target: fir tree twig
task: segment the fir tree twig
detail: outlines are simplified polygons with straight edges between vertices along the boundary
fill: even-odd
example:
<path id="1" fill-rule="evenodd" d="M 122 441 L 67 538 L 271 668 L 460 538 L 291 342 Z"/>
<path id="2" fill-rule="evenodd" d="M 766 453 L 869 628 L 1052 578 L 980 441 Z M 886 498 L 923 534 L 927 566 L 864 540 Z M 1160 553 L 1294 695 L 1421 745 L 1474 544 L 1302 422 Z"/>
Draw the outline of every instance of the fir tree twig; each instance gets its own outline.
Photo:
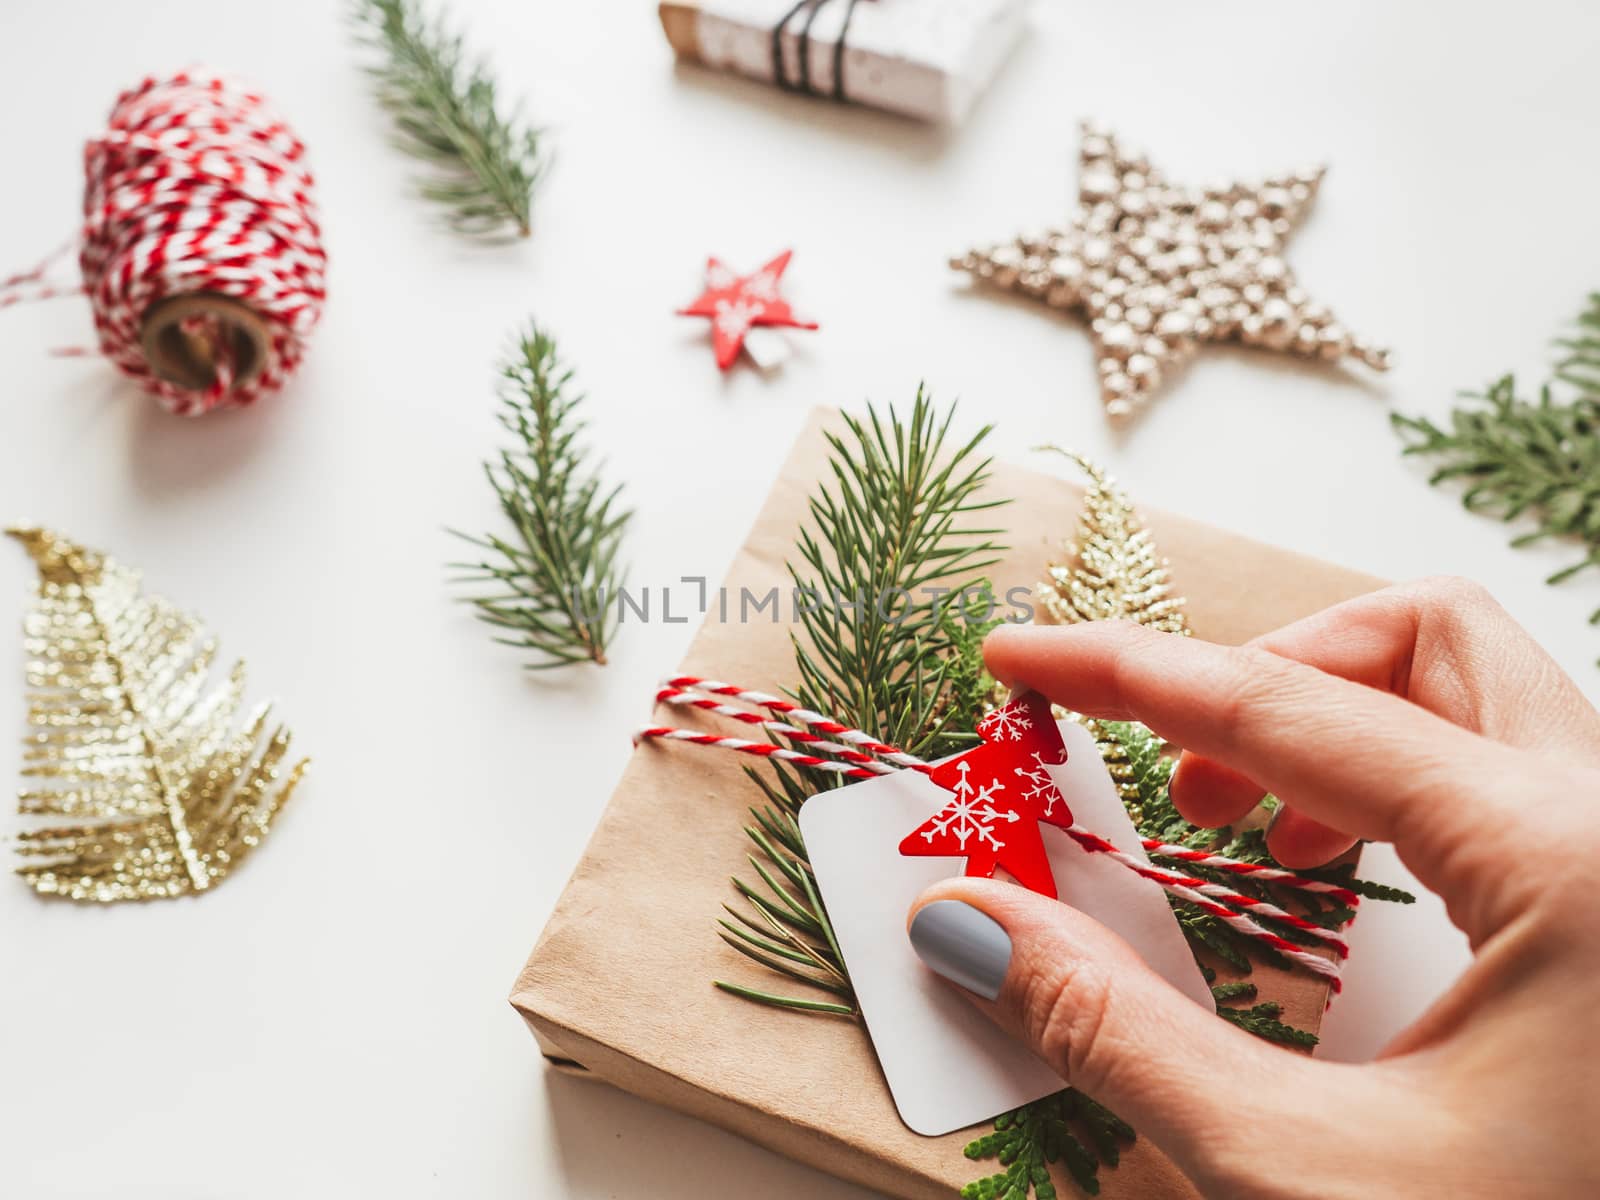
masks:
<path id="1" fill-rule="evenodd" d="M 606 488 L 578 440 L 585 426 L 575 413 L 584 397 L 570 389 L 572 372 L 562 365 L 552 338 L 530 323 L 503 364 L 500 421 L 519 441 L 483 467 L 512 531 L 509 535 L 460 536 L 483 551 L 478 562 L 452 564 L 462 573 L 457 582 L 492 584 L 495 590 L 467 597 L 485 622 L 511 633 L 495 640 L 537 653 L 529 668 L 545 668 L 586 661 L 604 665 L 606 645 L 618 617 L 617 595 L 625 575 L 617 556 L 630 513 L 619 506 L 620 485 Z"/>
<path id="2" fill-rule="evenodd" d="M 437 168 L 433 176 L 420 184 L 421 194 L 447 208 L 452 226 L 472 235 L 491 235 L 511 224 L 521 236 L 529 235 L 532 191 L 543 170 L 539 131 L 525 123 L 515 107 L 501 108 L 495 81 L 483 64 L 467 59 L 460 37 L 440 18 L 426 18 L 417 0 L 354 0 L 354 13 L 368 43 L 383 55 L 369 70 L 377 82 L 377 96 L 393 116 L 397 144 Z"/>
<path id="3" fill-rule="evenodd" d="M 795 638 L 801 701 L 926 758 L 972 743 L 977 711 L 960 712 L 951 702 L 952 652 L 973 626 L 956 598 L 971 588 L 993 595 L 979 573 L 997 560 L 999 529 L 971 527 L 971 519 L 1008 501 L 980 499 L 980 490 L 989 478 L 990 460 L 976 455 L 991 428 L 986 426 L 963 445 L 947 446 L 954 405 L 940 421 L 931 399 L 919 388 L 908 422 L 890 408 L 886 421 L 871 409 L 865 422 L 847 416 L 845 435 L 830 434 L 832 483 L 809 502 L 814 529 L 803 530 L 798 544 L 803 566 L 789 565 L 798 594 L 817 600 L 800 608 L 802 635 Z M 943 584 L 947 592 L 934 596 L 925 589 Z"/>
<path id="4" fill-rule="evenodd" d="M 1442 462 L 1429 479 L 1431 485 L 1459 479 L 1467 486 L 1461 500 L 1468 510 L 1496 516 L 1507 523 L 1528 516 L 1537 527 L 1512 541 L 1518 548 L 1553 536 L 1574 539 L 1585 548 L 1582 558 L 1549 576 L 1547 582 L 1557 584 L 1600 564 L 1600 293 L 1594 293 L 1579 318 L 1574 335 L 1556 342 L 1565 352 L 1555 370 L 1555 380 L 1577 390 L 1569 399 L 1557 399 L 1550 382 L 1541 387 L 1537 402 L 1518 397 L 1513 376 L 1506 375 L 1453 411 L 1447 429 L 1425 418 L 1393 413 L 1391 422 L 1406 443 L 1403 453 L 1437 456 Z M 1590 617 L 1591 624 L 1600 624 L 1599 608 Z"/>
<path id="5" fill-rule="evenodd" d="M 810 502 L 812 525 L 799 540 L 800 563 L 789 565 L 802 628 L 794 643 L 801 681 L 794 694 L 803 705 L 825 711 L 922 756 L 936 758 L 969 744 L 991 682 L 982 669 L 981 640 L 996 622 L 975 594 L 993 595 L 978 573 L 996 559 L 995 530 L 972 527 L 973 516 L 1004 502 L 979 498 L 990 464 L 976 453 L 988 429 L 955 448 L 946 444 L 953 408 L 942 419 L 920 388 L 907 421 L 891 407 L 885 420 L 873 409 L 864 421 L 847 417 L 845 433 L 830 436 L 832 479 Z M 750 860 L 759 882 L 733 881 L 754 915 L 731 909 L 736 925 L 723 921 L 721 934 L 738 952 L 783 976 L 832 994 L 833 999 L 794 997 L 722 982 L 716 985 L 749 1000 L 801 1010 L 854 1016 L 854 994 L 826 912 L 817 892 L 796 816 L 807 797 L 840 781 L 832 774 L 773 766 L 772 776 L 748 770 L 767 800 L 747 830 L 757 850 Z M 923 590 L 935 585 L 955 589 L 935 594 Z M 950 598 L 966 592 L 971 606 Z"/>

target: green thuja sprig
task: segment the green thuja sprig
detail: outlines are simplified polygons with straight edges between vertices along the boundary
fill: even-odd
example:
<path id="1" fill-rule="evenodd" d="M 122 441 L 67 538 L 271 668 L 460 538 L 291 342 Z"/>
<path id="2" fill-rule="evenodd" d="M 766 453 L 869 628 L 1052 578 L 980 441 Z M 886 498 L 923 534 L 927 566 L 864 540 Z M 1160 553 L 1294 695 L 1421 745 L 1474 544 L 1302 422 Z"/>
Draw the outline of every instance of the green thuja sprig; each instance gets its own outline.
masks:
<path id="1" fill-rule="evenodd" d="M 1098 1166 L 1117 1166 L 1122 1145 L 1133 1143 L 1135 1132 L 1121 1119 L 1080 1092 L 1066 1089 L 996 1118 L 994 1131 L 970 1143 L 963 1152 L 971 1160 L 996 1158 L 1005 1170 L 965 1185 L 960 1194 L 967 1200 L 1027 1200 L 1030 1192 L 1040 1200 L 1055 1200 L 1057 1193 L 1048 1167 L 1059 1161 L 1079 1188 L 1089 1195 L 1099 1194 Z"/>
<path id="2" fill-rule="evenodd" d="M 1237 981 L 1211 987 L 1219 1016 L 1257 1036 L 1275 1043 L 1309 1050 L 1315 1047 L 1319 1040 L 1316 1035 L 1289 1025 L 1278 1020 L 1282 1010 L 1280 1005 L 1274 1002 L 1258 1003 L 1248 1008 L 1232 1007 L 1233 1002 L 1255 1000 L 1257 993 L 1256 985 L 1248 981 Z"/>
<path id="3" fill-rule="evenodd" d="M 1232 1002 L 1238 1000 L 1247 1000 L 1254 999 L 1257 994 L 1257 987 L 1253 982 L 1245 981 L 1237 981 L 1211 986 L 1212 999 L 1219 1004 Z"/>
<path id="4" fill-rule="evenodd" d="M 1217 1012 L 1219 1016 L 1259 1038 L 1279 1044 L 1310 1050 L 1317 1045 L 1318 1039 L 1316 1035 L 1284 1023 L 1277 1019 L 1281 1013 L 1281 1006 L 1275 1002 L 1262 1002 L 1248 1009 L 1239 1009 L 1218 1005 Z"/>
<path id="5" fill-rule="evenodd" d="M 1425 418 L 1393 413 L 1390 420 L 1406 444 L 1403 454 L 1436 456 L 1441 463 L 1428 480 L 1432 485 L 1457 480 L 1465 484 L 1462 501 L 1468 510 L 1495 516 L 1507 522 L 1528 518 L 1536 527 L 1512 540 L 1518 548 L 1549 538 L 1575 539 L 1584 549 L 1583 557 L 1548 577 L 1547 583 L 1558 584 L 1600 564 L 1600 293 L 1594 293 L 1578 319 L 1575 334 L 1556 343 L 1565 351 L 1555 370 L 1553 381 L 1542 386 L 1535 402 L 1518 397 L 1513 375 L 1503 376 L 1481 394 L 1466 394 L 1467 402 L 1453 411 L 1446 429 Z M 1558 399 L 1553 382 L 1576 389 L 1575 394 Z M 1589 623 L 1600 624 L 1600 609 L 1594 610 Z"/>
<path id="6" fill-rule="evenodd" d="M 605 486 L 579 439 L 585 426 L 576 413 L 584 398 L 571 387 L 573 373 L 561 363 L 554 341 L 535 325 L 520 334 L 503 365 L 500 422 L 517 440 L 483 468 L 510 528 L 508 534 L 458 535 L 482 551 L 479 561 L 452 564 L 460 573 L 457 582 L 492 585 L 493 590 L 469 596 L 481 619 L 506 633 L 494 640 L 535 652 L 529 668 L 540 669 L 587 661 L 604 665 L 606 646 L 620 613 L 617 597 L 625 573 L 617 557 L 630 512 L 619 506 L 620 486 Z"/>
<path id="7" fill-rule="evenodd" d="M 1169 796 L 1173 761 L 1160 738 L 1138 723 L 1098 721 L 1096 734 L 1103 753 L 1127 765 L 1131 777 L 1125 789 L 1125 800 L 1140 836 L 1192 849 L 1206 849 L 1243 862 L 1272 863 L 1262 830 L 1205 829 L 1188 823 L 1177 811 Z M 1191 945 L 1203 947 L 1240 972 L 1250 972 L 1254 960 L 1282 966 L 1287 960 L 1257 940 L 1238 933 L 1224 921 L 1173 898 L 1174 911 Z M 1343 926 L 1355 913 L 1336 902 L 1300 890 L 1290 890 L 1187 862 L 1157 858 L 1161 862 L 1283 908 L 1304 910 L 1306 917 L 1332 929 Z M 1368 898 L 1410 904 L 1415 898 L 1403 890 L 1355 877 L 1353 863 L 1298 872 L 1303 876 L 1340 885 Z M 1316 939 L 1292 927 L 1274 924 L 1274 931 L 1289 941 L 1316 946 Z M 1264 802 L 1269 809 L 1278 806 L 1276 798 L 1268 796 Z"/>
<path id="8" fill-rule="evenodd" d="M 991 462 L 978 452 L 988 428 L 961 444 L 948 440 L 953 407 L 942 417 L 920 388 L 907 419 L 891 407 L 885 418 L 871 408 L 865 421 L 846 417 L 844 434 L 830 435 L 830 481 L 809 501 L 810 525 L 801 535 L 790 571 L 801 629 L 793 641 L 801 680 L 793 695 L 808 707 L 831 713 L 923 757 L 937 758 L 969 746 L 992 682 L 982 668 L 981 641 L 994 623 L 989 585 L 980 574 L 1002 549 L 976 516 L 1005 502 L 982 498 Z M 854 994 L 824 906 L 818 895 L 797 818 L 806 798 L 842 782 L 836 774 L 774 765 L 773 773 L 747 772 L 766 798 L 746 829 L 755 849 L 749 859 L 755 878 L 732 880 L 744 905 L 730 906 L 718 932 L 733 949 L 778 975 L 821 993 L 797 995 L 719 981 L 716 986 L 749 1000 L 794 1010 L 854 1016 Z M 955 589 L 933 595 L 930 585 Z"/>
<path id="9" fill-rule="evenodd" d="M 425 17 L 416 0 L 354 0 L 354 14 L 367 42 L 383 56 L 368 69 L 376 81 L 378 97 L 393 116 L 396 140 L 406 151 L 434 166 L 434 174 L 419 185 L 423 195 L 447 209 L 452 226 L 472 235 L 495 234 L 510 225 L 523 237 L 529 235 L 532 192 L 544 168 L 539 131 L 523 122 L 516 108 L 501 105 L 495 81 L 482 64 L 467 59 L 460 36 L 451 31 L 442 19 Z"/>
<path id="10" fill-rule="evenodd" d="M 1583 394 L 1592 397 L 1600 396 L 1600 291 L 1589 295 L 1586 308 L 1577 318 L 1572 336 L 1557 339 L 1556 345 L 1566 352 L 1557 364 L 1556 377 L 1580 389 Z"/>

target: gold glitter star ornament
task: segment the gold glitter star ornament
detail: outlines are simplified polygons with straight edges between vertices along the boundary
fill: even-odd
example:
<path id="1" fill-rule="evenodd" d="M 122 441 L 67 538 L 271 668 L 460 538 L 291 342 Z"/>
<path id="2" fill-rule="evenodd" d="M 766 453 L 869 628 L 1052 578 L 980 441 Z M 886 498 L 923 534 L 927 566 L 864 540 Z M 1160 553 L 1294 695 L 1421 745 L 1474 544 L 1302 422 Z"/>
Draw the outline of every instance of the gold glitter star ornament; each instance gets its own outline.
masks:
<path id="1" fill-rule="evenodd" d="M 138 574 L 107 556 L 40 528 L 17 528 L 6 531 L 27 549 L 39 572 L 36 604 L 25 620 L 29 732 L 25 740 L 19 810 L 25 816 L 68 821 L 16 835 L 20 875 L 41 894 L 101 902 L 171 897 L 209 890 L 229 874 L 261 841 L 302 775 L 306 761 L 288 762 L 289 733 L 268 726 L 266 705 L 235 729 L 245 681 L 241 663 L 221 685 L 207 689 L 216 645 L 200 622 L 168 601 L 142 593 Z"/>
<path id="2" fill-rule="evenodd" d="M 1055 308 L 1080 312 L 1088 318 L 1094 339 L 1105 412 L 1114 419 L 1128 417 L 1205 342 L 1230 340 L 1329 361 L 1355 357 L 1377 371 L 1387 369 L 1387 352 L 1351 335 L 1326 307 L 1309 299 L 1282 256 L 1283 243 L 1313 200 L 1324 173 L 1319 167 L 1261 181 L 1188 188 L 1170 184 L 1144 157 L 1127 151 L 1107 132 L 1085 124 L 1082 135 L 1079 204 L 1069 225 L 971 251 L 950 264 L 993 286 L 1029 295 Z"/>

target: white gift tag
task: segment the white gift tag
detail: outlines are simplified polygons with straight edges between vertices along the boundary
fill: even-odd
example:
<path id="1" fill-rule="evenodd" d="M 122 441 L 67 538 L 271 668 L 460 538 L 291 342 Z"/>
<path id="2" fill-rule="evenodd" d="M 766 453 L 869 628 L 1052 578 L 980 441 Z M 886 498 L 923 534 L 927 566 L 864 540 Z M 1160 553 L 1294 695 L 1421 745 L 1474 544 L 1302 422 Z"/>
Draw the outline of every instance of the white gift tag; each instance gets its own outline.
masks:
<path id="1" fill-rule="evenodd" d="M 920 773 L 906 771 L 813 796 L 800 810 L 800 824 L 818 884 L 885 1077 L 902 1120 L 916 1133 L 935 1137 L 980 1122 L 1061 1089 L 1063 1081 L 1028 1050 L 1008 1036 L 918 959 L 905 932 L 909 906 L 928 885 L 963 871 L 963 860 L 902 857 L 898 848 L 904 837 L 947 803 L 950 796 Z M 1157 973 L 1207 1009 L 1214 1009 L 1213 999 L 1161 890 L 1104 855 L 1087 852 L 1056 828 L 1041 827 L 1061 901 L 1090 915 L 1123 937 Z M 1144 857 L 1138 836 L 1086 729 L 1065 721 L 1059 725 L 1068 754 L 1066 763 L 1048 768 L 1077 821 L 1128 853 Z"/>

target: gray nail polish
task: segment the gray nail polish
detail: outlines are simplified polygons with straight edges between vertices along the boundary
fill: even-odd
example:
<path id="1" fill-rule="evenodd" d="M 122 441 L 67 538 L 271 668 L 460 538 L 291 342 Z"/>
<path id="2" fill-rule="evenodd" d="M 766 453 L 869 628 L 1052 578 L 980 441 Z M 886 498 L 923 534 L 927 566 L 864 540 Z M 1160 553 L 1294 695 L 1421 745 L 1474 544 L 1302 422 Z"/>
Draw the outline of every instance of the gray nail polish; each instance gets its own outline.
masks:
<path id="1" fill-rule="evenodd" d="M 920 909 L 910 924 L 909 938 L 913 948 L 926 965 L 941 976 L 991 1001 L 998 997 L 1011 957 L 1012 943 L 1004 928 L 991 917 L 965 902 L 957 900 L 938 900 Z"/>

